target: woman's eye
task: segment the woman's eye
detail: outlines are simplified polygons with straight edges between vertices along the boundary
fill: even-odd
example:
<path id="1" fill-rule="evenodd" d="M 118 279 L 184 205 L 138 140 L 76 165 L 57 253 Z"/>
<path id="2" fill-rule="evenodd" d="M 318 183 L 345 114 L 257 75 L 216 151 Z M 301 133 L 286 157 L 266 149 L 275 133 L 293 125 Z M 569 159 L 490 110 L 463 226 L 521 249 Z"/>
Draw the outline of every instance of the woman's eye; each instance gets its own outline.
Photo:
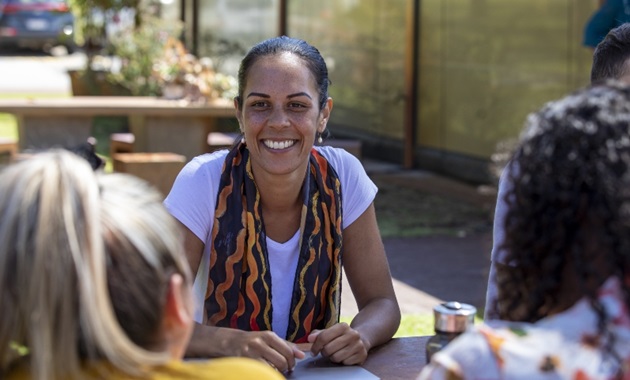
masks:
<path id="1" fill-rule="evenodd" d="M 252 107 L 258 107 L 256 108 L 264 107 L 266 106 L 266 102 L 262 101 L 256 101 L 251 104 Z"/>
<path id="2" fill-rule="evenodd" d="M 290 103 L 289 106 L 291 108 L 304 108 L 307 107 L 303 104 L 301 103 L 297 103 L 293 102 L 295 103 Z"/>

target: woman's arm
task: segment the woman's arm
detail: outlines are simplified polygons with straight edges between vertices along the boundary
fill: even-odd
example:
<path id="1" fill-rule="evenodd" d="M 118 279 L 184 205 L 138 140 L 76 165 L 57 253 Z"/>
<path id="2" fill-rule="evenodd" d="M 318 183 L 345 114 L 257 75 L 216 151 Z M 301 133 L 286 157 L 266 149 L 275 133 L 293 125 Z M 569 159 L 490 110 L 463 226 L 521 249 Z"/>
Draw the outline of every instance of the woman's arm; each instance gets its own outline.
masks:
<path id="1" fill-rule="evenodd" d="M 308 339 L 313 343 L 312 350 L 313 354 L 322 353 L 333 361 L 348 364 L 361 364 L 367 357 L 367 353 L 371 348 L 389 341 L 398 328 L 400 321 L 400 311 L 394 291 L 389 267 L 377 223 L 373 204 L 372 203 L 360 217 L 343 231 L 343 260 L 345 272 L 359 309 L 350 326 L 342 323 L 322 331 L 315 331 Z"/>
<path id="2" fill-rule="evenodd" d="M 198 238 L 191 230 L 182 223 L 178 221 L 184 232 L 184 248 L 186 257 L 189 264 L 190 268 L 193 278 L 195 277 L 199 268 L 205 246 L 205 243 Z"/>

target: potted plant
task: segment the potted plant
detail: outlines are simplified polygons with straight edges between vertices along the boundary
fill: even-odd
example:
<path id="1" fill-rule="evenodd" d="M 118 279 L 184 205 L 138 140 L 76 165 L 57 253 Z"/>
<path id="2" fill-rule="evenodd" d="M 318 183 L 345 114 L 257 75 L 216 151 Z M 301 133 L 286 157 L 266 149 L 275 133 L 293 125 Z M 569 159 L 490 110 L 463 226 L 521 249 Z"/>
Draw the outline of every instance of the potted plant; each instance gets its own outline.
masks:
<path id="1" fill-rule="evenodd" d="M 107 77 L 109 81 L 127 89 L 131 95 L 144 96 L 161 96 L 164 85 L 163 79 L 157 72 L 160 65 L 172 74 L 174 81 L 177 79 L 178 69 L 176 65 L 165 61 L 174 45 L 185 51 L 177 38 L 181 34 L 182 24 L 163 20 L 149 9 L 145 9 L 138 23 L 131 29 L 125 30 L 111 37 L 109 44 L 108 53 L 112 60 Z"/>
<path id="2" fill-rule="evenodd" d="M 99 59 L 108 48 L 110 36 L 107 31 L 107 25 L 117 24 L 120 20 L 121 11 L 133 15 L 133 24 L 140 16 L 140 0 L 69 0 L 76 17 L 76 31 L 77 40 L 82 47 L 86 56 L 86 67 L 82 70 L 68 70 L 74 95 L 125 95 L 128 91 L 119 86 L 111 85 L 106 78 L 106 73 L 100 64 Z"/>

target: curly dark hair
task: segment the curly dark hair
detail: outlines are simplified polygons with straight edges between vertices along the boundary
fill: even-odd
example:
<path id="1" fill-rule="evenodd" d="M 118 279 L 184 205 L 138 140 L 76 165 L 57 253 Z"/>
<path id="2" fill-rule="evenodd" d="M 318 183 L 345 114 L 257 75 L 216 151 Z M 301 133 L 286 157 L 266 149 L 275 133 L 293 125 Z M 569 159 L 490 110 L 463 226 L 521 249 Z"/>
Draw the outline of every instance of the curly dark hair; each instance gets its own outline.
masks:
<path id="1" fill-rule="evenodd" d="M 570 306 L 578 299 L 587 297 L 599 317 L 600 332 L 606 334 L 607 317 L 602 306 L 597 299 L 597 290 L 606 279 L 614 276 L 626 280 L 630 269 L 630 88 L 620 82 L 609 81 L 582 89 L 560 100 L 548 103 L 542 109 L 528 117 L 519 143 L 507 167 L 509 181 L 512 185 L 505 198 L 508 208 L 505 223 L 505 239 L 503 247 L 507 254 L 505 262 L 514 264 L 504 275 L 498 277 L 498 307 L 501 320 L 533 322 Z M 629 284 L 621 280 L 626 303 L 630 305 Z"/>

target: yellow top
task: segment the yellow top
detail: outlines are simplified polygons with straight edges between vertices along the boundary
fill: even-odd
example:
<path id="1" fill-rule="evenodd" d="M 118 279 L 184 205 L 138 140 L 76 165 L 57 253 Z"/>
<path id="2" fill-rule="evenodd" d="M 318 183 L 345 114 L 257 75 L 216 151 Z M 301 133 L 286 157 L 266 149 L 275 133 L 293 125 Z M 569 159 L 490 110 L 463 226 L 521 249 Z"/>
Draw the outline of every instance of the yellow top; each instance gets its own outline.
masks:
<path id="1" fill-rule="evenodd" d="M 216 358 L 218 359 L 171 362 L 163 366 L 157 367 L 143 375 L 137 376 L 129 375 L 114 368 L 111 364 L 89 365 L 81 375 L 81 379 L 97 379 L 120 380 L 128 379 L 157 380 L 185 379 L 190 380 L 240 380 L 245 379 L 268 380 L 281 380 L 285 377 L 265 363 L 253 359 L 243 358 Z M 10 373 L 6 380 L 25 380 L 30 379 L 30 372 L 23 367 Z"/>

